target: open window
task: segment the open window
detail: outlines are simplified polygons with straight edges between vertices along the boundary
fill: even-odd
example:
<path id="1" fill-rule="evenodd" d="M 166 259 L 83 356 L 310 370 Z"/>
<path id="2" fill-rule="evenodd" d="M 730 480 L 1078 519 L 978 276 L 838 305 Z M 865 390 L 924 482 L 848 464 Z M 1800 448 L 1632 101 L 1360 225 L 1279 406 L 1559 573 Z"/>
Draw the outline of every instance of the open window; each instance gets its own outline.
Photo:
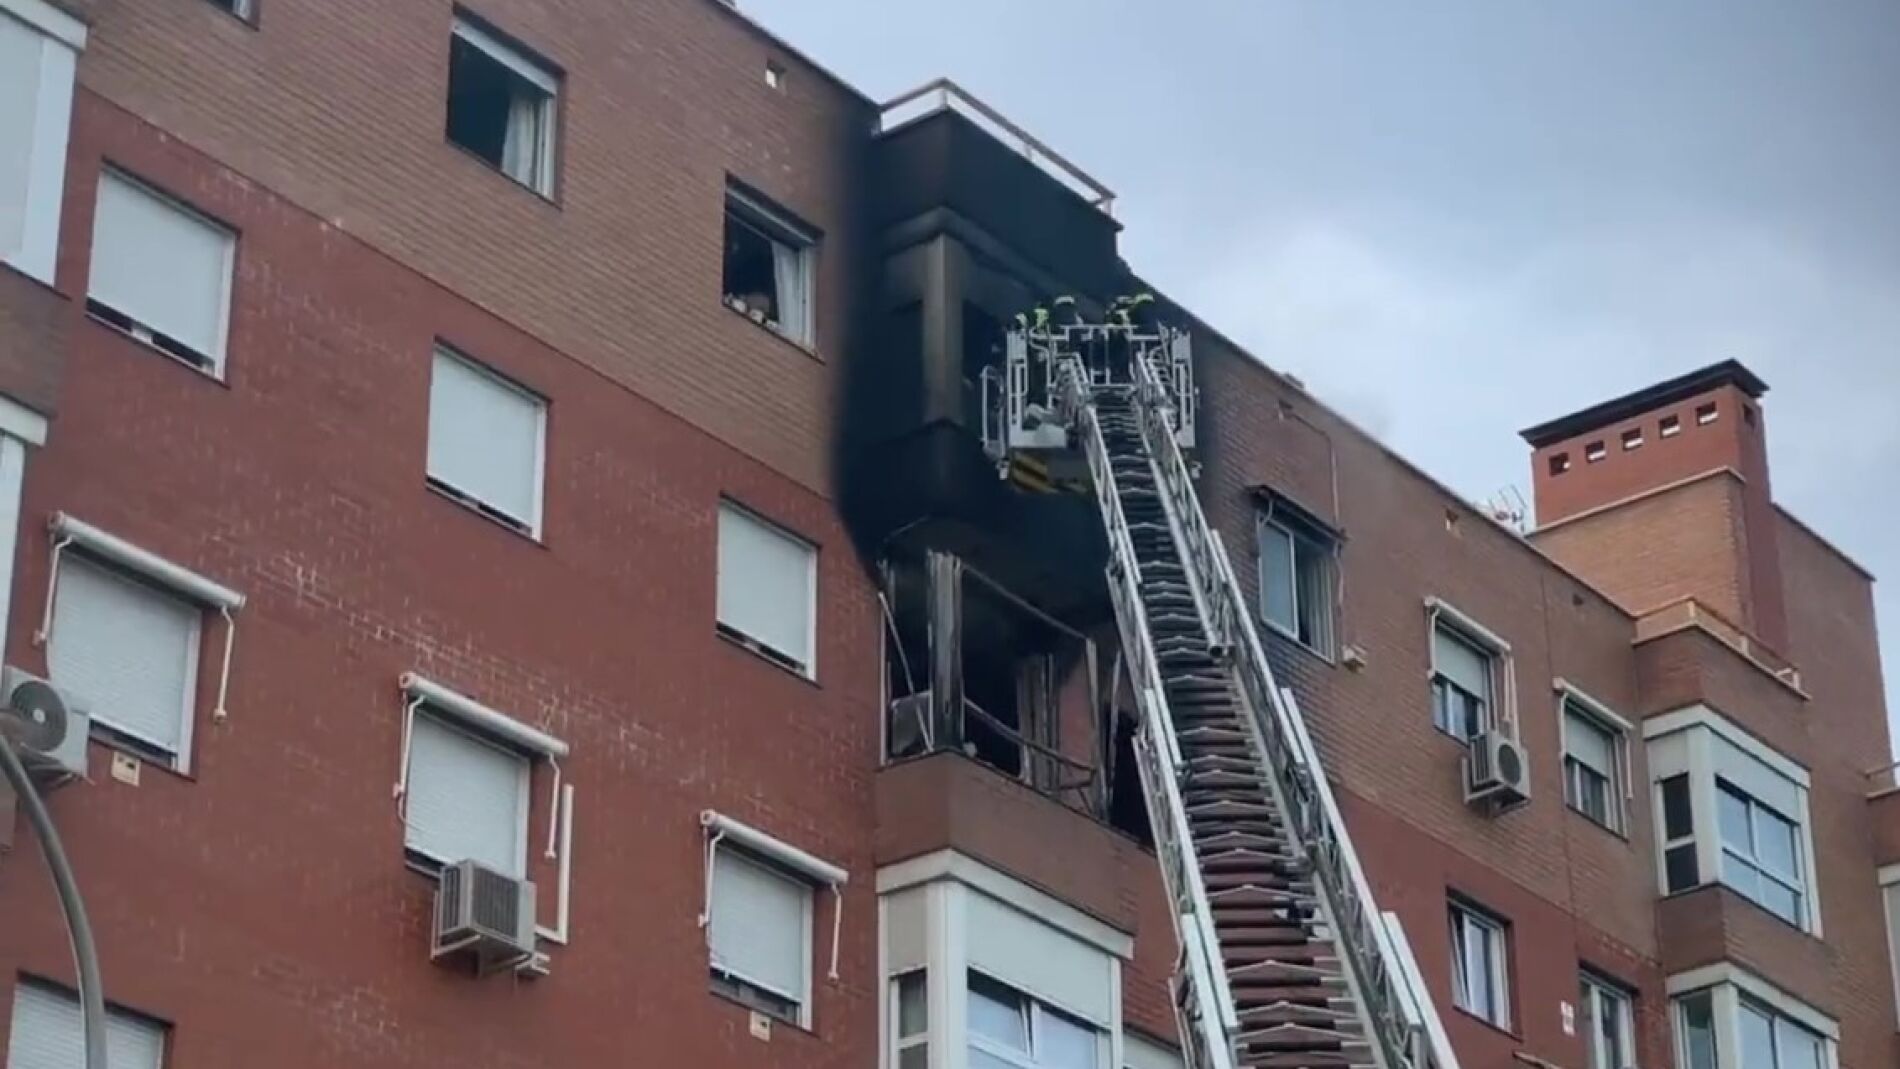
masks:
<path id="1" fill-rule="evenodd" d="M 1307 516 L 1304 511 L 1273 495 L 1257 520 L 1261 617 L 1274 630 L 1329 660 L 1334 654 L 1335 574 L 1338 544 L 1336 535 Z"/>
<path id="2" fill-rule="evenodd" d="M 723 273 L 723 298 L 731 308 L 806 348 L 814 347 L 814 297 L 817 232 L 757 195 L 734 184 L 727 189 Z"/>
<path id="3" fill-rule="evenodd" d="M 1628 780 L 1628 736 L 1630 725 L 1600 703 L 1560 680 L 1558 684 L 1562 729 L 1565 804 L 1593 822 L 1617 834 L 1624 834 Z"/>
<path id="4" fill-rule="evenodd" d="M 511 178 L 545 196 L 553 195 L 556 151 L 557 104 L 562 80 L 558 72 L 490 29 L 466 17 L 456 17 L 450 46 L 446 133 L 449 141 L 463 148 Z"/>
<path id="5" fill-rule="evenodd" d="M 1586 1050 L 1585 1069 L 1628 1069 L 1635 1064 L 1633 996 L 1627 987 L 1586 968 L 1580 974 L 1579 983 L 1580 1031 L 1584 1038 Z"/>
<path id="6" fill-rule="evenodd" d="M 1511 1026 L 1511 1009 L 1508 944 L 1508 925 L 1498 917 L 1461 900 L 1453 899 L 1449 909 L 1454 1004 L 1460 1009 L 1507 1031 Z"/>

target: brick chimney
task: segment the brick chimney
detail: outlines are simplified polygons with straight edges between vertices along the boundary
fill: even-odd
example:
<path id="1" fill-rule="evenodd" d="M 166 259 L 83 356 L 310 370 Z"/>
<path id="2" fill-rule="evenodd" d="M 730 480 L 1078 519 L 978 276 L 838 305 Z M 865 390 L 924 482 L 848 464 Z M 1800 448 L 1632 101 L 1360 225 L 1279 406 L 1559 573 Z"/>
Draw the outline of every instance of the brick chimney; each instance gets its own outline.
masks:
<path id="1" fill-rule="evenodd" d="M 1716 610 L 1772 647 L 1786 649 L 1786 621 L 1760 398 L 1767 384 L 1732 359 L 1527 429 L 1521 434 L 1532 446 L 1537 545 L 1636 614 L 1688 597 Z"/>

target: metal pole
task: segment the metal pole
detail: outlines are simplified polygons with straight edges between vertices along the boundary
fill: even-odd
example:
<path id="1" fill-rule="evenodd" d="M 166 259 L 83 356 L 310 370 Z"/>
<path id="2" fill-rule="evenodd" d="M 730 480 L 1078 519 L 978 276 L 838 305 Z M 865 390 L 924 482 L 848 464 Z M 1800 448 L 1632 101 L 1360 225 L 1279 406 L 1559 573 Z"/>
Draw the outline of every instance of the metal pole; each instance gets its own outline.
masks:
<path id="1" fill-rule="evenodd" d="M 76 964 L 84 1030 L 86 1069 L 107 1069 L 105 1009 L 95 943 L 77 883 L 60 838 L 41 797 L 11 745 L 0 738 L 0 767 L 21 801 L 38 838 L 63 911 Z"/>

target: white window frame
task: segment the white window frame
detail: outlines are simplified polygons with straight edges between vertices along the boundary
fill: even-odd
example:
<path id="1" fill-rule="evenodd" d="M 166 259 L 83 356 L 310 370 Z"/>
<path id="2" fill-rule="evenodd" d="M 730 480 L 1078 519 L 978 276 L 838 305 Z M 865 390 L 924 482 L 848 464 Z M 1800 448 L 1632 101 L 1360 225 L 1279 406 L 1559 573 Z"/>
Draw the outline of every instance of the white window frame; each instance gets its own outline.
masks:
<path id="1" fill-rule="evenodd" d="M 1894 992 L 1896 1005 L 1900 1005 L 1900 863 L 1886 865 L 1878 870 L 1877 879 L 1882 892 Z"/>
<path id="2" fill-rule="evenodd" d="M 1778 1022 L 1785 1021 L 1821 1039 L 1824 1069 L 1839 1069 L 1840 1026 L 1836 1020 L 1736 964 L 1724 961 L 1668 977 L 1665 987 L 1671 1001 L 1670 1014 L 1677 1065 L 1690 1066 L 1684 1003 L 1691 999 L 1706 996 L 1710 1002 L 1710 1018 L 1716 1046 L 1717 1069 L 1745 1069 L 1741 1056 L 1739 1013 L 1749 1003 L 1759 1012 L 1764 1011 Z"/>
<path id="3" fill-rule="evenodd" d="M 215 612 L 223 617 L 225 640 L 212 722 L 221 723 L 229 716 L 227 702 L 236 628 L 235 613 L 245 605 L 246 596 L 66 513 L 57 511 L 50 519 L 51 557 L 41 625 L 33 637 L 33 645 L 45 648 L 55 639 L 53 635 L 61 562 L 69 547 L 128 573 L 165 594 L 205 612 Z M 174 770 L 189 774 L 199 679 L 199 652 L 204 630 L 202 615 L 194 628 L 187 667 L 187 694 L 177 752 L 112 725 L 109 713 L 93 717 L 103 726 L 169 757 Z"/>
<path id="4" fill-rule="evenodd" d="M 1277 519 L 1270 505 L 1258 513 L 1256 524 L 1256 550 L 1259 562 L 1257 609 L 1259 618 L 1272 630 L 1328 661 L 1333 660 L 1336 643 L 1336 605 L 1337 545 L 1324 542 L 1298 525 Z M 1275 618 L 1267 601 L 1267 579 L 1268 557 L 1265 531 L 1270 528 L 1286 539 L 1287 572 L 1292 594 L 1292 619 L 1284 622 Z M 1327 595 L 1314 610 L 1317 614 L 1314 624 L 1316 642 L 1307 642 L 1299 636 L 1300 619 L 1306 606 L 1302 593 L 1302 571 L 1300 565 L 1303 555 L 1311 567 L 1319 570 L 1316 580 Z"/>
<path id="5" fill-rule="evenodd" d="M 228 358 L 237 248 L 240 235 L 236 229 L 136 175 L 111 165 L 101 169 L 99 185 L 94 198 L 95 224 L 89 256 L 86 303 L 90 317 L 128 335 L 145 346 L 215 380 L 224 381 Z M 98 245 L 96 213 L 101 194 L 109 182 L 119 183 L 224 236 L 222 263 L 218 267 L 220 284 L 217 333 L 210 351 L 193 350 L 180 342 L 175 346 L 162 344 L 160 339 L 173 340 L 128 309 L 121 308 L 94 297 L 92 288 Z M 203 357 L 202 363 L 192 357 Z"/>
<path id="6" fill-rule="evenodd" d="M 45 0 L 0 0 L 0 20 L 11 17 L 42 38 L 32 135 L 27 149 L 28 165 L 19 248 L 0 251 L 4 263 L 50 287 L 54 282 L 77 59 L 89 41 L 86 24 Z"/>
<path id="7" fill-rule="evenodd" d="M 493 165 L 497 172 L 544 197 L 552 198 L 555 185 L 559 134 L 562 75 L 546 62 L 506 40 L 474 21 L 457 13 L 453 22 L 452 36 L 467 42 L 544 95 L 540 103 L 539 136 L 532 176 L 528 179 L 509 173 L 505 166 Z"/>
<path id="8" fill-rule="evenodd" d="M 966 1029 L 964 1046 L 1022 1069 L 1050 1069 L 1049 1063 L 1043 1060 L 1039 1049 L 1048 1018 L 1054 1016 L 1062 1019 L 1074 1027 L 1088 1030 L 1095 1038 L 1093 1069 L 1107 1069 L 1111 1044 L 1100 1028 L 1092 1022 L 1067 1014 L 1002 980 L 976 969 L 967 970 L 965 978 L 965 997 L 969 999 L 971 982 L 979 977 L 989 985 L 1009 992 L 1019 1000 L 1019 1011 L 1023 1016 L 1028 1051 L 1017 1050 Z"/>
<path id="9" fill-rule="evenodd" d="M 1810 796 L 1810 777 L 1807 769 L 1755 738 L 1713 708 L 1697 704 L 1645 719 L 1642 725 L 1656 821 L 1656 858 L 1659 894 L 1672 894 L 1667 885 L 1666 848 L 1684 843 L 1682 838 L 1666 840 L 1661 783 L 1678 773 L 1688 775 L 1699 887 L 1721 883 L 1724 851 L 1719 827 L 1720 778 L 1796 825 L 1798 861 L 1803 888 L 1801 915 L 1794 924 L 1817 938 L 1824 938 Z M 1788 796 L 1785 805 L 1762 795 L 1775 792 Z M 1735 895 L 1775 915 L 1736 888 Z"/>
<path id="10" fill-rule="evenodd" d="M 1630 989 L 1586 967 L 1580 971 L 1580 999 L 1591 1028 L 1586 1031 L 1586 1061 L 1583 1069 L 1630 1069 L 1635 1064 L 1634 997 Z M 1613 1013 L 1617 1044 L 1627 1060 L 1622 1062 L 1610 1062 L 1607 1053 L 1597 1043 L 1599 1022 L 1607 1008 Z"/>
<path id="11" fill-rule="evenodd" d="M 425 478 L 432 487 L 471 509 L 537 541 L 542 538 L 545 507 L 548 401 L 544 396 L 511 379 L 439 340 L 432 349 L 430 369 L 432 390 L 438 361 L 451 361 L 532 403 L 535 410 L 535 433 L 531 515 L 523 517 L 517 516 L 431 470 L 427 440 L 428 428 L 425 424 Z M 435 418 L 432 396 L 427 419 Z"/>
<path id="12" fill-rule="evenodd" d="M 844 868 L 819 858 L 742 821 L 713 810 L 703 810 L 699 819 L 705 839 L 703 908 L 697 921 L 706 934 L 709 967 L 715 975 L 723 974 L 784 999 L 796 1007 L 796 1023 L 800 1028 L 811 1029 L 816 995 L 813 933 L 817 892 L 828 888 L 831 892 L 833 928 L 831 936 L 829 979 L 838 980 L 842 922 L 842 890 L 849 877 Z M 802 963 L 808 975 L 802 1002 L 733 971 L 711 965 L 712 921 L 718 853 L 722 848 L 734 852 L 750 864 L 766 867 L 789 880 L 803 881 L 809 893 L 803 897 Z"/>
<path id="13" fill-rule="evenodd" d="M 806 549 L 806 649 L 802 651 L 781 650 L 717 615 L 718 585 L 717 564 L 719 549 L 715 544 L 715 623 L 717 629 L 776 663 L 810 680 L 817 678 L 819 575 L 820 546 L 802 535 L 730 498 L 721 498 L 715 520 L 715 541 L 719 538 L 719 516 L 729 512 L 747 521 L 761 526 Z"/>
<path id="14" fill-rule="evenodd" d="M 1724 884 L 1751 901 L 1756 899 L 1727 880 L 1727 869 L 1731 862 L 1751 872 L 1760 880 L 1770 881 L 1794 895 L 1796 918 L 1783 918 L 1799 926 L 1807 913 L 1806 861 L 1801 822 L 1776 810 L 1718 774 L 1716 786 L 1718 810 L 1716 820 L 1722 867 L 1718 874 Z M 1795 852 L 1793 882 L 1774 871 L 1760 859 L 1760 825 L 1764 818 L 1790 828 Z M 1720 808 L 1723 793 L 1733 797 L 1744 806 L 1749 824 L 1748 852 L 1744 855 L 1721 834 Z M 1764 903 L 1756 902 L 1771 912 L 1775 912 Z"/>
<path id="15" fill-rule="evenodd" d="M 1565 802 L 1568 807 L 1586 819 L 1616 834 L 1627 838 L 1629 803 L 1632 797 L 1630 743 L 1633 726 L 1603 703 L 1563 679 L 1558 679 L 1555 684 L 1557 692 Z M 1583 810 L 1573 797 L 1573 765 L 1588 768 L 1586 764 L 1572 755 L 1570 741 L 1570 719 L 1573 714 L 1610 736 L 1612 768 L 1605 770 L 1591 769 L 1608 779 L 1606 793 L 1610 809 L 1606 821 L 1599 821 Z"/>
<path id="16" fill-rule="evenodd" d="M 771 243 L 776 248 L 790 249 L 802 279 L 803 305 L 795 310 L 793 317 L 784 317 L 781 310 L 781 319 L 765 323 L 788 340 L 808 350 L 817 349 L 816 318 L 818 273 L 817 266 L 820 237 L 810 227 L 764 199 L 733 182 L 728 182 L 721 235 L 723 258 L 725 242 L 724 226 L 739 225 L 748 227 Z"/>
<path id="17" fill-rule="evenodd" d="M 1427 679 L 1433 689 L 1431 702 L 1434 727 L 1457 739 L 1458 733 L 1438 723 L 1436 690 L 1442 679 L 1436 663 L 1437 635 L 1441 627 L 1452 637 L 1488 657 L 1491 694 L 1484 697 L 1485 705 L 1480 718 L 1479 733 L 1497 730 L 1517 738 L 1516 672 L 1511 645 L 1501 637 L 1443 599 L 1434 597 L 1426 599 L 1428 668 Z M 1447 678 L 1442 683 L 1460 695 L 1467 693 Z"/>
<path id="18" fill-rule="evenodd" d="M 1453 898 L 1448 907 L 1451 937 L 1453 1003 L 1459 1010 L 1508 1032 L 1512 1026 L 1511 978 L 1509 964 L 1509 923 L 1461 899 Z M 1475 1004 L 1475 991 L 1472 986 L 1470 940 L 1474 932 L 1483 933 L 1487 941 L 1482 961 L 1489 974 L 1495 1001 L 1494 1016 Z"/>

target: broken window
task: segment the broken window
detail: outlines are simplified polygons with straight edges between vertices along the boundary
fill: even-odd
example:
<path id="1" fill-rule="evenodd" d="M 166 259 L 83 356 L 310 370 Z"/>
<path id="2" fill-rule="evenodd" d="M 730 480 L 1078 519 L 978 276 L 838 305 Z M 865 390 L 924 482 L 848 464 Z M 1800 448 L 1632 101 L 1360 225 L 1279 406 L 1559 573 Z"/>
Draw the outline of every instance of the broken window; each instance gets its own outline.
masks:
<path id="1" fill-rule="evenodd" d="M 451 42 L 446 130 L 448 139 L 510 177 L 544 195 L 552 195 L 554 177 L 556 102 L 559 92 L 559 75 L 491 32 L 463 18 L 456 19 Z"/>
<path id="2" fill-rule="evenodd" d="M 805 347 L 813 345 L 813 290 L 816 237 L 808 228 L 767 204 L 763 199 L 735 187 L 728 190 L 725 224 L 723 298 L 730 307 Z"/>

